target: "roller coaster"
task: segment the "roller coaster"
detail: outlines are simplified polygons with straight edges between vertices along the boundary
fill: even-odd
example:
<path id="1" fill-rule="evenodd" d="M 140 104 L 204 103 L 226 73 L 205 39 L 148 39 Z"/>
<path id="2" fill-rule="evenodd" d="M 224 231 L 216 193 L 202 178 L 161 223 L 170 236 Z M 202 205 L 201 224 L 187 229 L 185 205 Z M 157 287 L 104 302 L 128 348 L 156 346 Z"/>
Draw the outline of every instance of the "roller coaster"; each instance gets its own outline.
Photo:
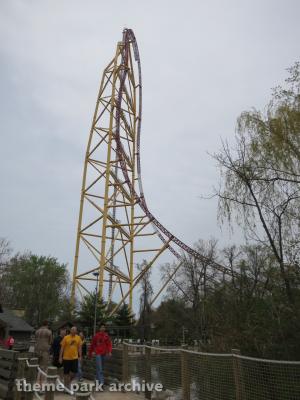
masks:
<path id="1" fill-rule="evenodd" d="M 114 314 L 125 301 L 132 308 L 134 290 L 159 259 L 164 252 L 169 251 L 178 261 L 172 274 L 162 283 L 153 300 L 157 299 L 183 263 L 183 255 L 186 253 L 196 258 L 209 263 L 211 267 L 225 274 L 229 272 L 227 268 L 206 258 L 180 240 L 161 224 L 151 212 L 147 204 L 142 183 L 140 147 L 142 114 L 142 79 L 140 55 L 134 32 L 130 29 L 124 29 L 122 41 L 118 42 L 115 55 L 104 70 L 101 81 L 87 147 L 84 165 L 74 264 L 72 287 L 72 301 L 74 302 L 78 291 L 81 296 L 91 292 L 91 281 L 95 281 L 99 297 L 104 298 L 108 304 L 113 304 L 110 313 Z"/>

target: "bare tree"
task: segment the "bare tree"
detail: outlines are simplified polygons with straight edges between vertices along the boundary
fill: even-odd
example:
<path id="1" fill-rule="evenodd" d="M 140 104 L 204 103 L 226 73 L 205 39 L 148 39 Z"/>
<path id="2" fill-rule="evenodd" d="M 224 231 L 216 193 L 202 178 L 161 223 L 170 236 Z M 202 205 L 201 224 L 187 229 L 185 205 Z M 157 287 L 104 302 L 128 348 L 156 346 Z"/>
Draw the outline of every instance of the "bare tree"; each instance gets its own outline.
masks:
<path id="1" fill-rule="evenodd" d="M 189 255 L 183 254 L 183 263 L 176 274 L 172 276 L 177 264 L 165 264 L 162 268 L 164 279 L 171 279 L 168 289 L 168 293 L 174 298 L 182 299 L 187 306 L 191 308 L 193 317 L 192 322 L 194 326 L 194 334 L 195 338 L 205 337 L 208 323 L 205 304 L 208 291 L 214 286 L 214 280 L 219 273 L 209 266 L 217 259 L 217 242 L 214 238 L 206 242 L 200 239 L 195 246 L 196 251 L 205 256 L 203 259 L 197 259 Z"/>
<path id="2" fill-rule="evenodd" d="M 149 340 L 151 335 L 151 313 L 152 311 L 151 306 L 151 302 L 153 294 L 153 288 L 151 282 L 151 269 L 146 270 L 143 274 L 139 284 L 141 289 L 140 300 L 140 316 L 138 325 L 140 326 L 141 338 L 145 340 Z M 137 266 L 138 270 L 141 272 L 147 267 L 147 263 L 144 259 L 143 262 Z"/>
<path id="3" fill-rule="evenodd" d="M 237 221 L 245 230 L 247 237 L 269 247 L 273 254 L 279 268 L 289 303 L 293 304 L 295 300 L 291 281 L 298 268 L 298 257 L 300 246 L 300 184 L 300 63 L 289 69 L 290 75 L 287 81 L 287 88 L 278 87 L 274 90 L 272 98 L 265 114 L 255 110 L 242 113 L 238 120 L 235 148 L 231 149 L 228 143 L 224 143 L 220 152 L 214 155 L 221 169 L 221 186 L 215 192 L 219 199 L 219 210 L 221 218 L 226 217 L 230 222 L 235 215 Z"/>
<path id="4" fill-rule="evenodd" d="M 7 304 L 8 300 L 8 289 L 5 280 L 5 275 L 7 271 L 8 266 L 8 262 L 10 258 L 12 251 L 12 249 L 8 240 L 4 238 L 0 238 L 0 304 Z"/>
<path id="5" fill-rule="evenodd" d="M 219 198 L 219 205 L 220 215 L 226 217 L 230 220 L 235 213 L 237 222 L 243 226 L 249 238 L 259 241 L 263 245 L 268 245 L 272 251 L 280 269 L 281 275 L 285 285 L 287 297 L 290 303 L 294 303 L 293 293 L 287 263 L 291 250 L 299 251 L 299 239 L 300 227 L 298 214 L 300 203 L 300 188 L 293 183 L 280 180 L 276 181 L 269 181 L 267 171 L 264 176 L 261 169 L 257 170 L 256 164 L 252 161 L 250 144 L 246 140 L 241 134 L 237 139 L 237 145 L 234 154 L 225 143 L 222 152 L 215 156 L 224 173 L 224 184 L 216 193 Z M 263 228 L 258 230 L 258 225 Z"/>

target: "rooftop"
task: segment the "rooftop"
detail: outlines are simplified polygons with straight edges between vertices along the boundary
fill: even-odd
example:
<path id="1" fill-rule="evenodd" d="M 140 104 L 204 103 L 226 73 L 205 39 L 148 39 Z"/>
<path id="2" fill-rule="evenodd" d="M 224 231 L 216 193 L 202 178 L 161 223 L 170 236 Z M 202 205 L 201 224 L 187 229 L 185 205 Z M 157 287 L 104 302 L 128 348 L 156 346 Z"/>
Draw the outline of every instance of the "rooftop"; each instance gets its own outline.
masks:
<path id="1" fill-rule="evenodd" d="M 10 310 L 4 307 L 0 307 L 0 322 L 2 326 L 4 325 L 8 327 L 9 329 L 13 331 L 28 332 L 32 332 L 34 329 L 23 319 L 17 316 Z"/>

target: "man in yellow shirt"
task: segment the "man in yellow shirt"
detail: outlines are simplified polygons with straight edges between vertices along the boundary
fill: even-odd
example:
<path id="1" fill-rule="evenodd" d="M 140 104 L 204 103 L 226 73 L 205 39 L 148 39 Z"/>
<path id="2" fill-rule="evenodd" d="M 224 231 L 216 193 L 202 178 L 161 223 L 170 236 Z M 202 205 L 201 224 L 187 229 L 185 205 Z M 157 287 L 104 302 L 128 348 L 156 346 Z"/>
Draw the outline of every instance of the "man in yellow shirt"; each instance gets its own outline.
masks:
<path id="1" fill-rule="evenodd" d="M 59 362 L 63 364 L 64 372 L 64 376 L 65 386 L 69 387 L 72 380 L 78 371 L 78 360 L 82 361 L 81 360 L 82 356 L 82 341 L 79 335 L 77 335 L 77 329 L 74 325 L 70 330 L 70 334 L 64 337 L 61 343 Z"/>

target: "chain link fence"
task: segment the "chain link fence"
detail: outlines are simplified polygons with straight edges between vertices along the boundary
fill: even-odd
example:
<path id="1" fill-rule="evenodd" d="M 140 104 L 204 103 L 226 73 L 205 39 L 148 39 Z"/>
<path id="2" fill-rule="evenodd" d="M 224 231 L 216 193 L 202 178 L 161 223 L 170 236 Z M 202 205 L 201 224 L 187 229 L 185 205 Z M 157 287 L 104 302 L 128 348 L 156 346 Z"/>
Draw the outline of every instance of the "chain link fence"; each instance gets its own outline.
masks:
<path id="1" fill-rule="evenodd" d="M 141 384 L 146 383 L 159 384 L 163 385 L 163 392 L 156 392 L 152 387 L 150 391 L 146 384 L 145 398 L 150 399 L 188 400 L 300 400 L 300 362 L 295 362 L 259 359 L 240 355 L 237 349 L 228 354 L 216 354 L 190 351 L 179 348 L 165 348 L 128 344 L 124 344 L 123 351 L 123 382 L 137 382 Z"/>

